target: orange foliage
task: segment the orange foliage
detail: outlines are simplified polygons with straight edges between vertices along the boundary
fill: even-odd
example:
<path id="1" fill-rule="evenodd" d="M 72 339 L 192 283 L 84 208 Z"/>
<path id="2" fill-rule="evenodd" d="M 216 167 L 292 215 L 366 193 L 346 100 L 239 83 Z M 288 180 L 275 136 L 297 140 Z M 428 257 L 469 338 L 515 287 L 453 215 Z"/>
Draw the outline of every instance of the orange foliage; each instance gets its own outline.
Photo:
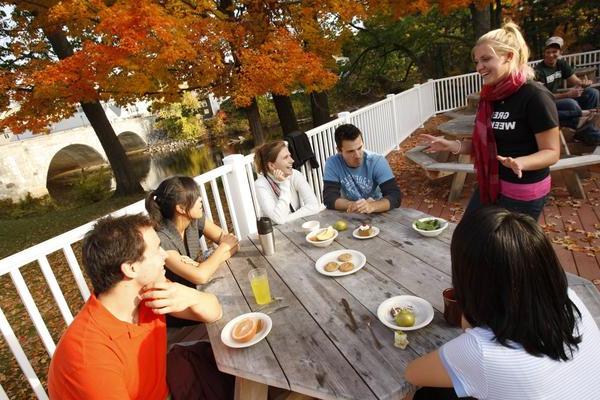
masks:
<path id="1" fill-rule="evenodd" d="M 386 12 L 398 16 L 425 11 L 435 3 L 447 8 L 464 5 L 466 1 L 334 0 L 309 0 L 283 2 L 279 0 L 230 0 L 234 11 L 217 8 L 221 1 L 205 0 L 118 0 L 36 0 L 36 2 L 9 1 L 15 8 L 12 18 L 15 24 L 5 39 L 16 61 L 0 72 L 0 109 L 5 110 L 12 104 L 19 104 L 20 110 L 0 122 L 0 128 L 7 127 L 17 133 L 27 129 L 42 131 L 48 124 L 70 116 L 79 102 L 114 100 L 120 106 L 141 99 L 157 99 L 168 102 L 180 99 L 182 87 L 210 91 L 221 96 L 232 96 L 238 106 L 248 105 L 254 97 L 270 92 L 285 95 L 299 89 L 309 92 L 326 90 L 334 85 L 337 79 L 333 55 L 339 55 L 342 40 L 352 33 L 348 23 L 375 13 Z M 69 38 L 74 50 L 74 55 L 58 61 L 42 33 L 61 31 Z"/>

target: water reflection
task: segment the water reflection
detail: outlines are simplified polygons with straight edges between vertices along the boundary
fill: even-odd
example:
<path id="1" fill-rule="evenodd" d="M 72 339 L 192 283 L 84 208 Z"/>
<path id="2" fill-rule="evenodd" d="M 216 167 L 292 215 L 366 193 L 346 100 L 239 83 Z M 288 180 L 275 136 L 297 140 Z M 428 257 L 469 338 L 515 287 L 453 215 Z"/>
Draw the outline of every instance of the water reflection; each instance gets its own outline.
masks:
<path id="1" fill-rule="evenodd" d="M 170 152 L 150 154 L 146 152 L 129 155 L 131 166 L 145 191 L 156 188 L 161 181 L 170 176 L 179 175 L 196 176 L 215 168 L 223 164 L 222 159 L 227 155 L 237 153 L 248 154 L 254 145 L 250 139 L 242 142 L 231 142 L 223 144 L 213 144 L 207 143 L 194 147 L 185 148 Z M 59 201 L 75 201 L 76 192 L 72 189 L 81 181 L 82 171 L 78 170 L 51 178 L 47 181 L 47 188 L 52 198 Z M 115 182 L 112 178 L 111 188 L 105 187 L 107 191 L 115 188 Z"/>

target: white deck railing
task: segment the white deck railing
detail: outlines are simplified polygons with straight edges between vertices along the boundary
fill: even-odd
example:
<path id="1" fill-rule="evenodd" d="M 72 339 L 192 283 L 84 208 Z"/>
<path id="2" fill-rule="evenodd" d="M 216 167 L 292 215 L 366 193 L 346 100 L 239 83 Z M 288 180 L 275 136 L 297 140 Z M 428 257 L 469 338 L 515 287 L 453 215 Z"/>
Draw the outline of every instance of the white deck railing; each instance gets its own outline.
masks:
<path id="1" fill-rule="evenodd" d="M 350 113 L 340 113 L 339 118 L 319 127 L 309 130 L 307 134 L 321 168 L 313 169 L 303 166 L 302 171 L 318 198 L 322 201 L 323 176 L 322 169 L 326 159 L 337 151 L 334 139 L 335 128 L 344 123 L 351 123 L 359 127 L 363 133 L 366 148 L 375 152 L 386 154 L 396 148 L 399 144 L 433 115 L 466 105 L 466 96 L 480 90 L 480 80 L 476 73 L 429 81 L 399 94 L 389 95 L 385 99 Z M 67 325 L 72 322 L 73 316 L 59 286 L 48 258 L 51 253 L 61 251 L 64 255 L 84 301 L 91 295 L 71 245 L 81 240 L 95 222 L 91 222 L 15 254 L 0 261 L 0 276 L 9 275 L 47 353 L 51 357 L 56 347 L 37 305 L 21 273 L 21 267 L 36 262 L 55 301 L 58 310 Z M 231 227 L 239 239 L 256 231 L 256 217 L 260 212 L 253 183 L 255 176 L 252 168 L 253 154 L 247 156 L 235 155 L 225 157 L 224 165 L 194 178 L 200 186 L 205 214 L 227 231 Z M 37 397 L 41 399 L 47 399 L 46 393 L 10 323 L 0 307 L 0 328 L 8 346 Z M 600 64 L 600 51 L 569 55 L 564 57 L 575 66 L 596 66 Z M 116 215 L 145 212 L 143 200 L 112 213 Z M 0 400 L 9 399 L 0 382 Z M 202 239 L 202 249 L 207 250 L 207 243 Z"/>
<path id="2" fill-rule="evenodd" d="M 467 105 L 467 96 L 473 93 L 478 93 L 481 89 L 481 79 L 477 73 L 471 73 L 445 78 L 435 80 L 435 97 L 436 113 L 450 111 Z M 600 64 L 600 50 L 566 55 L 562 56 L 569 64 L 576 68 L 581 67 L 596 67 L 596 77 L 600 77 L 600 72 L 598 68 Z M 536 60 L 528 63 L 533 66 L 542 60 Z"/>
<path id="3" fill-rule="evenodd" d="M 34 327 L 49 357 L 53 355 L 56 345 L 48 329 L 37 304 L 21 273 L 21 268 L 31 263 L 36 263 L 41 272 L 64 321 L 68 326 L 73 320 L 73 315 L 61 290 L 47 256 L 59 250 L 63 253 L 84 302 L 90 295 L 90 291 L 85 281 L 81 267 L 73 251 L 73 244 L 83 239 L 84 235 L 93 228 L 94 222 L 90 222 L 11 256 L 0 260 L 0 276 L 9 275 Z M 207 216 L 218 223 L 224 230 L 228 231 L 231 226 L 239 238 L 256 229 L 256 219 L 253 206 L 249 201 L 251 190 L 245 168 L 252 159 L 237 155 L 225 158 L 225 165 L 212 170 L 195 178 L 200 187 L 204 210 Z M 0 329 L 7 344 L 35 394 L 40 399 L 48 399 L 47 394 L 32 366 L 16 334 L 2 309 L 0 307 Z M 145 213 L 144 199 L 110 214 L 114 216 L 128 214 Z M 9 398 L 0 384 L 0 400 Z M 208 249 L 206 241 L 202 237 L 201 244 L 203 250 Z M 20 320 L 12 322 L 21 325 L 24 319 L 20 315 Z"/>

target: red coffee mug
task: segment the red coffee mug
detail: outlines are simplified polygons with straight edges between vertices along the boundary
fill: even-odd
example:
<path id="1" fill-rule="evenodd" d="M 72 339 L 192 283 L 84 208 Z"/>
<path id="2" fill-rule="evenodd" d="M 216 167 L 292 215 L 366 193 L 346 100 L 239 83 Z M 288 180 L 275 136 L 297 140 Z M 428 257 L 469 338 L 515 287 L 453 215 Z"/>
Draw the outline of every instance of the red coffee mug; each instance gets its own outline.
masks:
<path id="1" fill-rule="evenodd" d="M 447 322 L 451 325 L 457 327 L 461 327 L 462 311 L 459 306 L 455 298 L 455 293 L 454 288 L 448 288 L 443 291 L 444 309 L 444 317 Z"/>

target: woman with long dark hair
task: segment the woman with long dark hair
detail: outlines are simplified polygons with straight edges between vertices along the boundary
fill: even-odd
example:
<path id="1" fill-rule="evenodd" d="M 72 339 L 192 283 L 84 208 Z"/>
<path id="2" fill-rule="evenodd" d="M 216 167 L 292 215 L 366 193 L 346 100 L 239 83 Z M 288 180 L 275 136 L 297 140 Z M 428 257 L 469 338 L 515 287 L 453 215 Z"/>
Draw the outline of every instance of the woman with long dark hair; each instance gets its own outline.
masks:
<path id="1" fill-rule="evenodd" d="M 600 371 L 600 331 L 593 318 L 575 292 L 568 288 L 567 278 L 549 240 L 536 222 L 531 217 L 494 207 L 485 207 L 465 216 L 454 232 L 451 245 L 452 278 L 456 299 L 463 312 L 463 326 L 465 332 L 433 352 L 414 360 L 407 368 L 405 374 L 408 381 L 418 386 L 453 388 L 456 393 L 448 391 L 445 397 L 434 397 L 435 389 L 428 388 L 417 392 L 415 399 L 451 398 L 471 396 L 480 399 L 598 399 L 597 382 Z"/>
<path id="2" fill-rule="evenodd" d="M 168 253 L 164 264 L 167 268 L 166 277 L 170 280 L 192 287 L 209 282 L 211 278 L 220 265 L 234 255 L 238 248 L 238 241 L 235 236 L 224 232 L 221 228 L 205 217 L 202 208 L 202 201 L 199 187 L 192 178 L 184 176 L 175 176 L 165 180 L 154 190 L 148 193 L 145 205 L 150 217 L 156 225 L 157 232 L 161 240 L 161 246 Z M 204 259 L 199 240 L 202 236 L 219 245 L 212 254 Z M 186 326 L 193 324 L 185 320 L 169 317 L 166 324 L 170 327 Z"/>
<path id="3" fill-rule="evenodd" d="M 479 39 L 473 49 L 472 54 L 476 69 L 483 79 L 483 85 L 476 117 L 472 140 L 454 141 L 430 135 L 421 135 L 431 152 L 445 151 L 457 154 L 469 154 L 473 155 L 478 188 L 473 195 L 465 212 L 467 214 L 484 205 L 496 205 L 527 214 L 538 220 L 551 186 L 549 167 L 558 161 L 560 154 L 557 110 L 551 93 L 538 82 L 533 81 L 534 73 L 528 64 L 529 50 L 517 25 L 508 22 L 501 28 L 488 32 Z"/>

